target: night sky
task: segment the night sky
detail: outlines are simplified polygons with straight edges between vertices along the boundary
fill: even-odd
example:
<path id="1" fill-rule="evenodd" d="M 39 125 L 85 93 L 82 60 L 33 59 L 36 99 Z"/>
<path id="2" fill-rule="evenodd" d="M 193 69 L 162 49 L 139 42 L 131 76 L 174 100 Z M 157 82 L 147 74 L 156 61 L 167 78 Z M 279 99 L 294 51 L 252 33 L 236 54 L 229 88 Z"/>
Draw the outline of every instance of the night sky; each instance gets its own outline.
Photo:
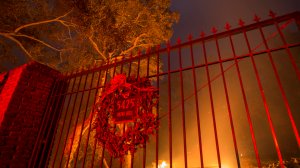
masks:
<path id="1" fill-rule="evenodd" d="M 171 8 L 176 11 L 180 12 L 180 19 L 179 23 L 174 26 L 174 34 L 171 41 L 180 37 L 184 42 L 189 33 L 195 36 L 199 36 L 199 32 L 203 31 L 210 35 L 211 27 L 215 26 L 219 31 L 224 31 L 224 26 L 226 22 L 229 22 L 233 27 L 237 27 L 238 20 L 241 18 L 248 24 L 253 23 L 253 18 L 254 14 L 259 15 L 263 19 L 269 18 L 268 14 L 269 10 L 273 10 L 277 15 L 282 15 L 290 13 L 297 11 L 300 11 L 300 0 L 208 0 L 210 1 L 198 0 L 185 1 L 183 0 L 171 0 Z"/>

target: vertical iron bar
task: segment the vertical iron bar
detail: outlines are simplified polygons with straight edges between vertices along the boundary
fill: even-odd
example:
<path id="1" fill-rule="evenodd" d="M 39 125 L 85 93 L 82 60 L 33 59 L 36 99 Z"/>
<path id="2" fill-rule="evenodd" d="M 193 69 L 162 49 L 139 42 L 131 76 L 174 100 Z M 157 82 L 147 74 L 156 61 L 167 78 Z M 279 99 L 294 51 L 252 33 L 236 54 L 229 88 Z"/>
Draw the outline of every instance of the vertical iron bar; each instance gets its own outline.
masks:
<path id="1" fill-rule="evenodd" d="M 157 70 L 156 75 L 157 84 L 158 92 L 158 96 L 160 91 L 159 88 L 160 86 L 159 83 L 160 78 L 159 80 L 160 68 L 159 70 L 160 64 L 159 66 L 160 62 L 159 51 L 160 45 L 158 45 L 156 49 L 157 49 L 156 54 L 157 59 L 156 72 Z M 159 129 L 157 129 L 156 135 L 156 139 L 155 154 L 155 160 L 156 160 L 155 162 L 156 168 L 158 168 L 158 153 L 159 147 L 158 149 L 159 145 Z M 157 104 L 156 110 L 157 108 L 157 120 L 159 120 L 159 101 Z"/>
<path id="2" fill-rule="evenodd" d="M 146 166 L 146 154 L 147 144 L 146 141 L 143 145 L 143 168 L 147 167 Z M 149 70 L 150 62 L 149 64 L 150 60 L 150 55 L 148 51 L 149 51 L 148 49 L 147 54 L 147 72 L 146 76 L 148 79 L 149 75 Z"/>
<path id="3" fill-rule="evenodd" d="M 128 73 L 128 77 L 130 77 L 131 73 L 131 70 L 132 60 L 129 65 Z M 125 131 L 125 123 L 123 126 L 123 134 Z M 131 60 L 133 56 L 131 52 L 129 60 L 130 58 Z M 123 68 L 123 63 L 122 66 Z M 122 161 L 121 164 L 122 166 Z M 131 161 L 132 161 L 132 160 L 131 159 Z"/>
<path id="4" fill-rule="evenodd" d="M 146 166 L 146 142 L 144 142 L 143 147 L 143 168 L 147 167 Z"/>
<path id="5" fill-rule="evenodd" d="M 195 66 L 194 56 L 193 51 L 193 47 L 191 42 L 190 45 L 190 52 L 192 63 L 193 82 L 194 88 L 195 101 L 196 109 L 197 123 L 198 139 L 199 146 L 200 158 L 200 164 L 202 168 L 204 168 L 203 154 L 202 147 L 202 141 L 201 132 L 199 110 L 198 100 L 197 85 L 196 77 Z M 193 40 L 192 39 L 192 38 L 190 35 L 189 41 Z"/>
<path id="6" fill-rule="evenodd" d="M 55 104 L 55 108 L 54 112 L 58 112 L 59 113 L 58 116 L 58 120 L 56 124 L 55 125 L 54 134 L 53 134 L 55 137 L 55 134 L 57 131 L 59 123 L 59 121 L 61 118 L 63 106 L 65 102 L 66 96 L 67 95 L 60 94 L 64 91 L 68 91 L 64 89 L 67 89 L 68 88 L 71 80 L 69 78 L 67 84 L 62 87 L 62 91 L 61 89 L 56 95 L 54 95 L 53 99 L 55 99 L 55 97 L 59 97 L 57 99 L 59 100 L 61 96 L 63 96 L 62 103 L 60 107 L 59 107 L 58 106 L 59 102 L 57 102 L 56 106 Z M 49 152 L 48 153 L 46 162 L 46 166 L 47 165 L 50 158 L 50 156 L 51 152 Z M 51 151 L 54 144 L 55 138 L 52 138 L 52 140 L 50 146 Z M 67 78 L 65 77 L 63 77 L 63 79 L 60 80 L 64 80 Z M 48 133 L 47 138 L 48 139 L 50 135 Z M 53 124 L 51 121 L 51 128 Z M 58 110 L 57 107 L 60 108 Z M 59 143 L 58 144 L 59 146 Z M 54 152 L 54 149 L 53 150 Z M 55 157 L 54 158 L 55 160 Z"/>
<path id="7" fill-rule="evenodd" d="M 110 157 L 109 168 L 111 168 L 112 164 L 112 156 Z"/>
<path id="8" fill-rule="evenodd" d="M 92 149 L 93 150 L 92 159 L 91 164 L 92 162 L 91 168 L 95 167 L 94 166 L 94 162 L 96 150 L 98 141 L 99 140 L 95 139 L 94 145 Z M 105 88 L 105 84 L 107 80 L 107 76 L 109 72 L 109 70 L 107 67 L 105 75 L 105 79 L 102 87 L 103 87 L 102 91 L 101 91 L 102 93 Z M 104 153 L 105 150 L 105 144 L 103 144 L 102 149 Z M 103 164 L 104 156 L 103 158 L 102 156 L 101 161 L 100 163 Z"/>
<path id="9" fill-rule="evenodd" d="M 131 70 L 132 60 L 129 65 L 128 76 L 130 76 Z M 131 52 L 130 59 L 131 61 L 133 57 L 132 53 Z"/>
<path id="10" fill-rule="evenodd" d="M 100 166 L 100 168 L 104 167 L 103 166 L 104 154 L 105 148 L 105 144 L 103 144 L 101 155 L 102 159 L 101 157 Z"/>
<path id="11" fill-rule="evenodd" d="M 209 90 L 210 102 L 212 112 L 213 124 L 215 140 L 217 153 L 218 163 L 218 167 L 221 168 L 221 161 L 220 156 L 219 145 L 217 131 L 216 120 L 215 116 L 214 105 L 212 93 L 211 83 L 210 79 L 210 75 L 208 65 L 207 55 L 206 51 L 205 42 L 203 39 L 202 44 L 202 46 L 204 54 L 205 62 L 206 73 L 207 77 Z"/>
<path id="12" fill-rule="evenodd" d="M 36 139 L 37 139 L 34 146 L 33 151 L 30 158 L 29 163 L 29 167 L 35 167 L 35 165 L 37 161 L 38 154 L 42 143 L 44 143 L 43 140 L 43 137 L 41 137 L 41 134 L 44 133 L 45 127 L 46 127 L 45 122 L 49 123 L 49 116 L 52 108 L 49 106 L 53 104 L 53 101 L 56 99 L 53 99 L 53 94 L 55 94 L 56 93 L 58 88 L 59 83 L 57 79 L 53 81 L 55 82 L 54 83 L 51 89 L 51 91 L 48 97 L 48 99 L 44 114 L 43 119 L 41 125 L 41 129 L 40 127 L 38 135 Z M 32 164 L 32 159 L 35 161 Z M 38 161 L 41 162 L 41 159 Z M 45 148 L 45 144 L 44 144 L 44 148 Z M 34 157 L 34 160 L 33 158 Z"/>
<path id="13" fill-rule="evenodd" d="M 300 147 L 300 138 L 298 130 L 293 116 L 289 105 L 287 99 L 287 98 L 284 92 L 283 92 L 284 90 L 282 86 L 282 84 L 280 84 L 280 88 L 284 94 L 283 94 L 285 105 L 287 109 L 288 114 L 293 130 L 294 134 L 296 138 L 297 144 L 298 142 L 298 147 Z M 295 70 L 299 81 L 300 81 L 300 73 L 298 68 L 297 67 L 295 59 L 294 59 L 292 54 L 288 46 L 288 44 L 277 22 L 277 21 L 274 20 L 276 27 L 284 44 L 286 50 L 288 54 L 290 60 L 293 66 L 294 70 Z"/>
<path id="14" fill-rule="evenodd" d="M 88 133 L 86 143 L 84 150 L 84 154 L 83 159 L 82 168 L 84 167 L 86 159 L 87 150 L 89 145 L 89 141 L 91 129 L 94 116 L 95 109 L 93 107 L 91 113 L 90 111 L 90 116 L 89 116 L 90 118 L 88 130 Z M 99 82 L 102 80 L 101 77 L 101 71 L 100 69 L 99 74 L 97 81 L 97 84 L 95 88 L 96 89 L 95 92 L 93 106 L 94 106 L 95 102 L 96 104 L 97 99 L 97 95 L 99 86 Z M 92 164 L 93 166 L 93 161 Z M 95 69 L 94 70 L 95 72 Z"/>
<path id="15" fill-rule="evenodd" d="M 122 62 L 121 66 L 120 74 L 124 73 L 123 72 L 123 67 L 124 63 Z M 120 166 L 122 168 L 122 160 Z M 124 129 L 123 134 L 125 131 L 125 127 L 124 125 Z M 122 59 L 122 61 L 124 60 L 124 56 Z"/>
<path id="16" fill-rule="evenodd" d="M 257 163 L 259 168 L 261 167 L 261 163 L 258 151 L 255 135 L 253 125 L 251 118 L 250 111 L 248 105 L 248 103 L 246 97 L 244 86 L 242 79 L 242 78 L 238 62 L 235 50 L 233 43 L 232 37 L 233 36 L 229 35 L 231 47 L 234 57 L 234 59 L 238 75 L 240 87 L 241 87 L 243 99 L 247 116 L 247 118 L 250 130 L 252 142 L 253 144 L 254 150 L 256 157 Z M 251 51 L 250 55 L 252 53 Z"/>
<path id="17" fill-rule="evenodd" d="M 138 65 L 137 74 L 137 78 L 141 77 L 139 76 L 140 70 L 140 63 L 141 59 L 140 56 L 141 56 L 139 51 L 138 55 L 139 59 L 138 57 Z"/>
<path id="18" fill-rule="evenodd" d="M 150 53 L 150 51 L 147 56 L 148 57 L 147 60 L 147 74 L 146 76 L 148 79 L 149 75 L 150 61 L 150 55 L 151 57 Z"/>
<path id="19" fill-rule="evenodd" d="M 132 62 L 134 61 L 131 61 L 129 65 L 128 76 L 129 78 L 131 74 Z M 129 166 L 133 167 L 133 156 L 132 154 L 131 161 L 131 165 Z M 133 58 L 133 54 L 131 52 L 130 59 L 132 59 Z M 123 127 L 123 132 L 125 132 L 125 123 Z"/>
<path id="20" fill-rule="evenodd" d="M 244 38 L 246 39 L 247 47 L 250 53 L 250 56 L 251 60 L 255 73 L 256 78 L 259 88 L 261 96 L 262 97 L 264 106 L 268 119 L 269 126 L 270 126 L 273 139 L 273 141 L 275 137 L 276 138 L 276 135 L 274 138 L 275 132 L 273 132 L 273 126 L 270 116 L 269 107 L 268 107 L 266 99 L 262 85 L 256 65 L 250 45 L 249 40 L 245 31 L 246 30 L 243 30 Z M 277 144 L 277 140 L 276 140 L 275 145 Z"/>
<path id="21" fill-rule="evenodd" d="M 114 65 L 113 78 L 115 76 L 116 70 L 116 63 L 117 59 L 115 57 L 114 61 Z"/>
<path id="22" fill-rule="evenodd" d="M 186 133 L 185 116 L 185 105 L 184 98 L 183 81 L 182 64 L 182 58 L 181 51 L 181 47 L 179 47 L 178 50 L 179 57 L 180 73 L 180 86 L 181 100 L 181 104 L 182 120 L 183 134 L 183 138 L 184 154 L 184 162 L 185 168 L 187 167 L 187 155 L 186 138 Z M 178 44 L 180 45 L 180 40 L 178 40 Z"/>
<path id="23" fill-rule="evenodd" d="M 94 165 L 94 159 L 96 150 L 97 138 L 94 143 L 94 148 L 92 158 L 92 165 L 91 167 L 95 166 Z M 102 149 L 102 156 L 101 160 L 100 165 L 102 168 L 104 157 L 105 144 L 103 144 Z M 116 63 L 117 59 L 115 57 L 114 63 L 114 67 L 113 76 L 115 75 L 116 71 Z M 107 69 L 106 74 L 106 76 L 104 84 L 103 89 L 105 89 L 105 85 L 107 77 L 108 71 L 110 69 Z M 107 64 L 109 64 L 108 62 Z"/>
<path id="24" fill-rule="evenodd" d="M 275 19 L 274 21 L 275 25 L 283 42 L 284 44 L 284 48 L 285 48 L 287 52 L 292 65 L 295 71 L 299 81 L 300 81 L 300 73 L 295 60 L 292 53 L 291 52 L 290 47 L 289 49 L 289 45 L 286 40 L 280 27 L 279 26 L 277 21 Z M 299 138 L 299 133 L 298 136 Z M 299 146 L 299 141 L 298 144 Z"/>
<path id="25" fill-rule="evenodd" d="M 38 136 L 37 136 L 35 144 L 29 162 L 29 167 L 31 167 L 35 166 L 37 159 L 37 154 L 40 149 L 41 144 L 45 142 L 42 142 L 42 140 L 41 135 L 43 131 L 44 133 L 45 127 L 45 122 L 50 122 L 49 121 L 49 117 L 51 109 L 50 105 L 53 103 L 54 99 L 52 99 L 53 97 L 53 93 L 54 95 L 56 91 L 57 93 L 58 80 L 54 80 L 54 82 L 53 87 L 52 87 L 49 95 L 47 99 L 48 99 L 47 102 L 41 125 L 41 128 L 39 129 Z M 34 161 L 33 163 L 31 162 Z M 34 160 L 33 158 L 34 156 Z M 47 121 L 46 120 L 47 118 Z"/>
<path id="26" fill-rule="evenodd" d="M 47 132 L 46 133 L 46 137 L 43 137 L 45 142 L 44 141 L 45 146 L 42 152 L 41 158 L 38 167 L 41 167 L 42 166 L 42 162 L 43 162 L 44 155 L 46 152 L 46 145 L 47 145 L 50 138 L 50 132 L 52 131 L 50 131 L 53 126 L 54 121 L 55 119 L 55 115 L 56 117 L 55 113 L 59 107 L 60 103 L 58 100 L 60 100 L 61 95 L 60 94 L 58 99 L 56 99 L 57 102 L 50 103 L 52 104 L 54 108 L 51 108 L 55 110 L 52 110 L 53 114 L 51 120 L 50 125 L 51 126 L 47 125 L 48 126 L 50 130 Z M 63 90 L 64 92 L 65 86 L 65 85 L 61 85 L 58 93 L 59 95 Z M 58 124 L 58 122 L 60 118 L 61 113 L 58 114 L 57 122 Z M 53 137 L 50 146 L 51 147 L 51 144 L 53 143 L 54 139 Z M 59 80 L 63 81 L 65 79 L 60 79 L 62 78 L 58 79 Z M 53 129 L 54 133 L 56 130 L 56 126 L 54 130 Z M 55 95 L 51 98 L 54 99 Z M 44 163 L 47 164 L 47 163 L 48 162 Z M 55 125 L 57 126 L 57 124 Z M 48 148 L 50 149 L 52 149 L 50 148 Z M 63 101 L 64 103 L 64 100 Z M 56 104 L 53 104 L 54 103 Z M 54 134 L 53 135 L 54 137 Z M 50 152 L 49 153 L 50 155 Z"/>
<path id="27" fill-rule="evenodd" d="M 75 105 L 77 100 L 79 88 L 80 88 L 80 84 L 82 79 L 82 75 L 81 73 L 80 77 L 77 89 L 76 88 L 75 99 L 73 105 L 71 114 L 69 123 L 67 131 L 66 136 L 63 147 L 63 153 L 61 154 L 60 163 L 60 167 L 61 167 L 63 159 L 64 153 L 66 149 L 68 139 L 68 135 L 70 130 L 73 116 L 75 109 Z M 80 74 L 82 71 L 83 70 L 80 70 Z"/>
<path id="28" fill-rule="evenodd" d="M 84 84 L 81 99 L 80 97 L 80 101 L 77 115 L 74 127 L 74 129 L 71 142 L 70 148 L 70 152 L 68 156 L 67 163 L 66 161 L 66 165 L 68 168 L 71 152 L 72 152 L 73 142 L 74 144 L 75 135 L 77 127 L 79 116 L 81 111 L 80 110 L 82 106 L 83 97 L 84 95 L 84 91 L 86 86 L 88 74 L 86 74 L 86 76 L 84 80 Z M 80 88 L 80 82 L 79 84 L 79 88 Z M 79 90 L 77 91 L 80 92 Z M 75 108 L 75 103 L 74 106 Z"/>
<path id="29" fill-rule="evenodd" d="M 138 65 L 137 69 L 138 67 L 136 77 L 137 79 L 141 77 L 139 75 L 140 71 L 140 58 L 141 60 L 140 55 L 140 51 L 138 51 Z M 135 153 L 131 153 L 131 168 L 133 168 L 134 162 L 134 158 L 135 154 L 134 156 Z M 133 125 L 134 125 L 133 128 L 135 126 L 135 122 Z M 125 129 L 125 124 L 124 127 Z"/>
<path id="30" fill-rule="evenodd" d="M 270 51 L 268 44 L 267 44 L 265 36 L 262 30 L 261 26 L 259 26 L 259 30 L 261 35 L 263 39 L 264 44 L 267 50 L 268 56 L 272 66 L 276 79 L 280 89 L 280 91 L 284 100 L 285 108 L 286 106 L 287 111 L 291 113 L 290 107 L 286 96 L 280 79 L 279 75 Z M 275 129 L 273 125 L 273 123 L 271 119 L 271 114 L 269 113 L 267 113 L 270 126 L 272 133 L 273 139 L 277 153 L 279 159 L 280 165 L 283 168 L 284 168 L 284 166 L 282 156 L 277 139 L 276 132 L 275 134 Z"/>
<path id="31" fill-rule="evenodd" d="M 117 66 L 116 61 L 116 60 L 115 58 L 114 70 L 112 78 L 114 78 Z M 122 168 L 122 162 L 120 162 L 120 167 Z M 125 123 L 124 125 L 124 133 L 125 131 Z M 115 126 L 116 128 L 116 123 Z"/>
<path id="32" fill-rule="evenodd" d="M 97 146 L 96 147 L 98 140 L 96 139 L 94 143 L 94 148 L 92 158 L 92 165 L 91 167 L 93 168 L 94 164 L 94 159 Z M 117 66 L 116 61 L 116 57 L 113 62 L 112 60 L 112 64 L 114 61 L 114 67 L 113 72 L 111 78 L 113 78 L 115 74 L 116 70 L 116 64 Z M 106 73 L 105 83 L 104 81 L 104 83 L 102 93 L 104 89 L 105 92 L 105 84 L 107 80 L 107 74 L 109 73 Z M 104 150 L 105 145 L 104 147 L 104 143 L 102 147 Z M 107 72 L 109 72 L 109 68 L 108 67 Z M 104 158 L 104 156 L 102 156 L 102 161 Z M 110 62 L 106 63 L 109 64 L 109 63 Z"/>
<path id="33" fill-rule="evenodd" d="M 77 78 L 74 78 L 72 86 L 71 93 L 69 93 L 69 98 L 66 109 L 64 116 L 63 122 L 60 135 L 59 136 L 58 144 L 56 150 L 54 157 L 54 159 L 53 163 L 52 168 L 54 168 L 55 163 L 59 148 L 62 136 L 62 135 L 64 128 L 66 120 L 67 114 L 68 109 L 70 104 L 71 98 L 72 93 L 75 85 L 76 79 Z M 60 110 L 60 114 L 61 113 L 63 112 L 63 108 L 64 104 Z M 67 92 L 66 97 L 68 94 Z M 64 152 L 63 150 L 62 152 Z"/>
<path id="34" fill-rule="evenodd" d="M 222 62 L 221 56 L 219 44 L 218 40 L 214 34 L 214 38 L 216 43 L 217 51 L 219 62 L 220 67 L 222 76 L 223 84 L 225 93 L 227 108 L 229 116 L 231 129 L 233 141 L 234 143 L 235 154 L 237 162 L 237 164 L 239 168 L 241 167 L 240 164 L 239 155 L 237 145 L 235 133 L 234 124 L 233 124 L 231 108 L 229 100 L 228 91 L 225 77 L 223 65 L 223 60 Z"/>
<path id="35" fill-rule="evenodd" d="M 83 135 L 82 135 L 84 128 L 86 117 L 87 112 L 88 110 L 88 106 L 91 94 L 91 90 L 94 79 L 95 70 L 93 69 L 92 75 L 91 79 L 88 93 L 87 102 L 83 118 L 83 121 L 81 127 L 80 135 L 78 143 L 78 145 L 77 149 L 78 149 L 77 153 L 75 157 L 74 166 L 76 168 L 77 164 L 77 161 L 80 149 L 81 139 Z M 87 75 L 88 77 L 88 74 Z"/>
<path id="36" fill-rule="evenodd" d="M 123 69 L 124 61 L 125 57 L 123 55 L 122 60 L 121 68 L 120 73 L 121 74 L 123 74 Z"/>
<path id="37" fill-rule="evenodd" d="M 94 159 L 97 146 L 96 147 L 97 143 L 97 139 L 96 138 L 94 143 L 93 150 L 92 159 L 91 164 L 92 162 L 91 168 L 95 167 L 94 166 Z M 105 88 L 105 84 L 106 84 L 109 71 L 109 68 L 107 68 L 107 69 L 104 82 L 102 88 L 103 86 L 102 93 Z M 106 147 L 104 145 L 103 144 L 102 148 Z M 102 156 L 102 159 L 104 159 L 104 156 Z M 106 64 L 109 64 L 109 60 L 108 63 Z M 93 115 L 94 117 L 94 114 Z"/>
<path id="38" fill-rule="evenodd" d="M 116 64 L 114 64 L 114 72 L 113 72 L 113 76 L 111 78 L 114 78 L 115 72 L 116 71 Z M 112 156 L 111 156 L 110 167 L 112 166 L 112 160 L 113 160 Z M 116 124 L 114 124 L 114 130 L 116 128 L 117 125 Z M 120 167 L 122 167 L 122 162 L 120 162 Z M 125 129 L 125 126 L 124 126 L 124 129 Z M 115 62 L 116 63 L 116 62 Z M 125 125 L 125 124 L 124 125 Z M 124 131 L 125 132 L 125 131 Z"/>
<path id="39" fill-rule="evenodd" d="M 132 154 L 131 159 L 131 168 L 133 168 L 134 156 L 134 154 Z"/>
<path id="40" fill-rule="evenodd" d="M 168 43 L 167 46 L 167 54 L 168 64 L 167 62 L 168 66 L 168 73 L 167 71 L 168 75 L 168 119 L 169 135 L 169 153 L 170 167 L 172 167 L 172 122 L 171 105 L 171 75 L 170 64 L 171 66 L 170 61 L 170 43 Z"/>

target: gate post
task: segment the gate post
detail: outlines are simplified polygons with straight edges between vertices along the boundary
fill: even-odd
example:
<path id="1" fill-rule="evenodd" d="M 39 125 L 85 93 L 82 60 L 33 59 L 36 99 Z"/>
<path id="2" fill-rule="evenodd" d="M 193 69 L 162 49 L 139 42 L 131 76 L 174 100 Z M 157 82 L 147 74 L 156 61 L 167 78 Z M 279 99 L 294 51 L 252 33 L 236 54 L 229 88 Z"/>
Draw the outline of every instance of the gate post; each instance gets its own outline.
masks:
<path id="1" fill-rule="evenodd" d="M 0 91 L 0 159 L 0 165 L 6 167 L 27 167 L 41 126 L 43 117 L 49 94 L 51 92 L 52 86 L 59 72 L 58 72 L 38 63 L 31 62 L 8 72 L 8 77 L 6 74 L 6 79 L 1 82 L 2 88 Z"/>

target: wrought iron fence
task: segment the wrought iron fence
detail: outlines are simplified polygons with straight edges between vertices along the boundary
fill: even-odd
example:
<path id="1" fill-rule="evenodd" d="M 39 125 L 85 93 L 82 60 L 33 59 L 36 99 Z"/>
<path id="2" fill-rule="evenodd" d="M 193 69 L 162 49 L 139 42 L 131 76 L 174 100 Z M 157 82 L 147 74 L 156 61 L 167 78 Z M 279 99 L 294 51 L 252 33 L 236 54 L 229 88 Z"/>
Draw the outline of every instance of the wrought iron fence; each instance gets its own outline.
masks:
<path id="1" fill-rule="evenodd" d="M 277 17 L 274 13 L 270 12 L 270 19 L 263 21 L 256 15 L 254 19 L 255 23 L 246 26 L 240 19 L 238 28 L 231 29 L 229 24 L 225 25 L 225 32 L 218 33 L 216 29 L 212 28 L 212 35 L 207 36 L 202 32 L 199 38 L 194 39 L 190 35 L 187 42 L 181 43 L 180 38 L 175 46 L 168 43 L 165 47 L 158 47 L 135 56 L 112 59 L 101 66 L 64 75 L 57 80 L 52 92 L 39 136 L 30 163 L 31 167 L 184 167 L 261 167 L 270 162 L 278 162 L 282 168 L 285 161 L 293 157 L 300 157 L 300 140 L 298 131 L 300 127 L 300 75 L 299 71 L 300 61 L 300 51 L 299 12 Z M 151 80 L 153 86 L 159 89 L 159 103 L 155 109 L 160 125 L 156 135 L 151 137 L 148 143 L 141 148 L 135 153 L 127 156 L 123 162 L 110 156 L 103 146 L 98 145 L 93 127 L 95 116 L 94 104 L 98 101 L 106 84 L 117 74 L 123 73 L 129 76 L 144 76 Z"/>

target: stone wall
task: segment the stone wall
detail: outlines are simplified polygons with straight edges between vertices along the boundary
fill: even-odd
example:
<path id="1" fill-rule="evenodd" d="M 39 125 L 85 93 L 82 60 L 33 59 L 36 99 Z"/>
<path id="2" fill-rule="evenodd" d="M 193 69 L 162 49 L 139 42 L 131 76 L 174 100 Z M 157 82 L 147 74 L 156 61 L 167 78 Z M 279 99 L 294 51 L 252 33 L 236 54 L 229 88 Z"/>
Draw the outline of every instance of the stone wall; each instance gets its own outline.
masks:
<path id="1" fill-rule="evenodd" d="M 49 96 L 56 77 L 59 73 L 43 65 L 32 62 L 33 63 L 26 64 L 22 66 L 5 73 L 0 74 L 0 149 L 0 167 L 27 167 L 37 138 Z"/>

